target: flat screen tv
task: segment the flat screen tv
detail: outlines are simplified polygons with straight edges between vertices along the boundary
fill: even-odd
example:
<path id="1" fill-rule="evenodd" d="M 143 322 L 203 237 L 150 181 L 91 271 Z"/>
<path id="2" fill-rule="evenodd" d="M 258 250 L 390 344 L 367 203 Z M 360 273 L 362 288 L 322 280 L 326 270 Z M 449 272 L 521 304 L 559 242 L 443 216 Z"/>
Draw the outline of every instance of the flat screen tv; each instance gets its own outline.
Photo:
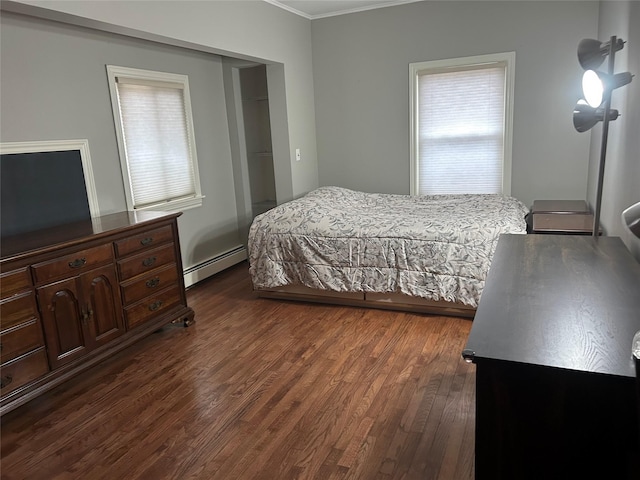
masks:
<path id="1" fill-rule="evenodd" d="M 71 223 L 97 216 L 97 205 L 88 155 L 88 144 L 85 140 L 75 141 L 15 143 L 2 143 L 0 149 L 0 236 L 5 238 L 24 233 L 33 232 L 49 227 Z"/>

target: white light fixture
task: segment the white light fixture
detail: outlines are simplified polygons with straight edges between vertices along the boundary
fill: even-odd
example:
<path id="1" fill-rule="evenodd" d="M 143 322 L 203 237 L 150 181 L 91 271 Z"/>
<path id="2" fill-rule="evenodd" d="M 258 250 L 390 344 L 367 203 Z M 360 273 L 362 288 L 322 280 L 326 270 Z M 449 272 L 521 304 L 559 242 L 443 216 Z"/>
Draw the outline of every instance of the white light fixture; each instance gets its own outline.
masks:
<path id="1" fill-rule="evenodd" d="M 602 104 L 605 92 L 610 92 L 618 88 L 631 82 L 633 76 L 629 72 L 625 72 L 612 75 L 593 70 L 586 70 L 582 79 L 582 87 L 584 96 L 587 103 L 592 107 L 597 108 Z"/>
<path id="2" fill-rule="evenodd" d="M 604 86 L 598 74 L 593 70 L 587 70 L 584 74 L 582 80 L 582 87 L 584 96 L 587 104 L 594 108 L 599 107 L 602 103 L 604 92 Z"/>

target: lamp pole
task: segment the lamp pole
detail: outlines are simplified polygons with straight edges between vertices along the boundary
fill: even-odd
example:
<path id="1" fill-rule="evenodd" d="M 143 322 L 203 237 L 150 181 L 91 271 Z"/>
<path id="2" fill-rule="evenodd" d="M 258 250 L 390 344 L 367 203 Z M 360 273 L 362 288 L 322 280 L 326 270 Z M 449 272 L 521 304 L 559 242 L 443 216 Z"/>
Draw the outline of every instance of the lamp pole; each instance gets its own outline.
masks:
<path id="1" fill-rule="evenodd" d="M 599 235 L 599 231 L 602 195 L 606 154 L 609 125 L 609 118 L 611 103 L 611 98 L 612 90 L 609 88 L 604 88 L 604 114 L 602 130 L 601 148 L 599 166 L 598 182 L 597 186 L 595 214 L 594 218 L 593 231 L 592 235 L 597 238 Z M 616 36 L 612 36 L 609 43 L 608 68 L 608 74 L 613 76 L 614 68 L 615 47 L 617 40 Z"/>

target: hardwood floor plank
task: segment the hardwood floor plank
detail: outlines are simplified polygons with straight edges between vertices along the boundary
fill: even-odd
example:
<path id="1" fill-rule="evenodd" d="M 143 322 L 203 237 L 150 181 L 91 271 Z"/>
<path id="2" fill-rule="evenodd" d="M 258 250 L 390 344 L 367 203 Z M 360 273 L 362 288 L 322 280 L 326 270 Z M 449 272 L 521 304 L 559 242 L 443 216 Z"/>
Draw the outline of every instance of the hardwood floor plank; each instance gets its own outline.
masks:
<path id="1" fill-rule="evenodd" d="M 196 315 L 196 323 L 188 328 L 169 325 L 102 363 L 2 417 L 1 430 L 1 479 L 211 479 L 229 480 L 350 479 L 423 479 L 464 480 L 473 478 L 474 440 L 475 368 L 459 358 L 472 324 L 468 319 L 262 299 L 252 291 L 246 262 L 224 271 L 188 290 L 187 298 Z"/>

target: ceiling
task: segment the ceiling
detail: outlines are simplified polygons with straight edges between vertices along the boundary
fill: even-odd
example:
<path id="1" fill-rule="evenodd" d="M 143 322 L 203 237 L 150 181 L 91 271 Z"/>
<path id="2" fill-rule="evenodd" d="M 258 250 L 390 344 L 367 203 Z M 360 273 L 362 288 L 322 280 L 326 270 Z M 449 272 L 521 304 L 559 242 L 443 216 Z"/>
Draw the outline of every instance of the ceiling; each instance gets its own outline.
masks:
<path id="1" fill-rule="evenodd" d="M 422 0 L 264 0 L 270 3 L 296 14 L 309 19 L 314 19 L 345 14 L 350 13 L 408 3 L 416 2 Z"/>

